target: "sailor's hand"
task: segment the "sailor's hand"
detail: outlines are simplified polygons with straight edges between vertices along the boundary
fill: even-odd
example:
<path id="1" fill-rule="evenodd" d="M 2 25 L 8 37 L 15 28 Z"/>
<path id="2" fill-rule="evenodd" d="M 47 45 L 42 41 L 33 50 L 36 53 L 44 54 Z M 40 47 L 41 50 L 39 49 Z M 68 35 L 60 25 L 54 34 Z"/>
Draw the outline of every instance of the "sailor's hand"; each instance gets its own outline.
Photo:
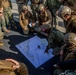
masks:
<path id="1" fill-rule="evenodd" d="M 19 69 L 20 67 L 20 66 L 19 62 L 13 59 L 4 59 L 11 62 L 14 63 L 13 67 L 12 65 L 13 69 Z"/>

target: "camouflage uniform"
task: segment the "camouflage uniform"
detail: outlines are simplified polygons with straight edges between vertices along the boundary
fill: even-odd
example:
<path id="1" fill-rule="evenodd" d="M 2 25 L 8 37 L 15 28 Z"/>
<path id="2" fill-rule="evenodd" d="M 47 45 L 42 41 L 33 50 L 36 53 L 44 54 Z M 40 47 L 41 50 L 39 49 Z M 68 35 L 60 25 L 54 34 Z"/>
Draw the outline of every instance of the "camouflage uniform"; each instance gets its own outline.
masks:
<path id="1" fill-rule="evenodd" d="M 48 45 L 45 51 L 45 52 L 49 52 L 47 51 L 51 48 L 53 48 L 53 53 L 54 55 L 58 55 L 60 53 L 60 49 L 63 44 L 63 42 L 64 34 L 58 30 L 53 28 L 53 29 L 50 33 L 49 31 L 49 36 L 47 37 L 48 41 Z"/>
<path id="2" fill-rule="evenodd" d="M 71 75 L 69 74 L 74 75 L 72 74 L 76 75 L 76 72 L 74 71 L 76 68 L 75 63 L 76 65 L 76 41 L 75 37 L 76 39 L 76 34 L 74 33 L 67 33 L 66 35 L 65 33 L 64 40 L 65 45 L 66 44 L 61 50 L 63 53 L 60 55 L 63 57 L 63 61 L 57 63 L 57 65 L 60 69 L 58 70 L 56 70 L 54 71 L 55 75 L 62 75 L 62 73 L 66 75 Z M 64 72 L 60 73 L 61 69 L 63 70 L 65 70 Z M 66 72 L 68 69 L 70 71 Z M 61 53 L 61 52 L 60 51 L 60 53 Z M 70 65 L 70 66 L 69 67 L 69 65 Z M 71 70 L 72 70 L 72 71 L 71 72 Z M 60 74 L 57 74 L 58 73 Z"/>
<path id="3" fill-rule="evenodd" d="M 57 0 L 47 0 L 45 6 L 49 8 L 49 10 L 55 9 L 59 9 L 60 5 L 60 2 Z"/>
<path id="4" fill-rule="evenodd" d="M 8 25 L 10 25 L 9 17 L 10 18 L 12 14 L 10 7 L 7 8 L 4 8 L 4 14 L 7 26 Z"/>
<path id="5" fill-rule="evenodd" d="M 4 16 L 2 16 L 1 20 L 0 24 L 1 23 L 3 31 L 7 32 L 5 31 L 7 31 L 5 20 Z"/>
<path id="6" fill-rule="evenodd" d="M 28 12 L 27 6 L 24 5 L 22 9 L 23 9 L 19 16 L 19 21 L 21 28 L 22 26 L 23 32 L 24 34 L 28 34 L 29 32 L 29 23 L 32 22 L 32 18 L 33 20 L 32 15 L 29 11 Z M 22 11 L 25 9 L 27 9 L 27 13 L 26 14 Z M 25 29 L 26 29 L 26 30 L 25 31 Z"/>
<path id="7" fill-rule="evenodd" d="M 27 4 L 28 0 L 17 0 L 18 6 L 18 12 L 20 13 L 22 10 L 22 6 Z"/>
<path id="8" fill-rule="evenodd" d="M 3 46 L 3 41 L 2 40 L 4 36 L 3 32 L 2 31 L 2 30 L 6 32 L 8 32 L 7 27 L 6 29 L 5 19 L 3 13 L 3 8 L 2 3 L 1 1 L 0 8 L 0 46 Z"/>
<path id="9" fill-rule="evenodd" d="M 4 15 L 6 23 L 9 27 L 10 30 L 11 26 L 10 27 L 11 23 L 13 25 L 15 29 L 17 29 L 15 21 L 14 21 L 12 12 L 11 7 L 11 2 L 9 0 L 5 0 L 3 1 L 4 11 Z"/>
<path id="10" fill-rule="evenodd" d="M 45 12 L 43 14 L 39 13 L 38 15 L 39 19 L 38 17 L 40 26 L 41 30 L 43 28 L 49 29 L 51 26 L 52 17 L 50 11 L 49 10 L 45 10 Z M 43 25 L 40 23 L 45 22 L 45 24 Z"/>
<path id="11" fill-rule="evenodd" d="M 70 19 L 68 19 L 68 21 L 65 22 L 66 30 L 67 30 L 67 32 L 73 32 L 76 33 L 76 27 L 75 27 L 75 24 L 76 24 L 76 1 L 75 0 L 64 0 L 64 3 L 63 3 L 64 6 L 63 7 L 62 9 L 66 9 L 64 11 L 62 11 L 63 14 L 65 14 L 65 15 L 68 14 L 70 16 Z M 69 12 L 67 10 L 69 10 Z M 65 13 L 67 13 L 65 14 Z M 67 8 L 68 7 L 68 8 Z M 64 12 L 65 11 L 65 12 Z M 64 13 L 63 12 L 64 12 Z M 65 20 L 65 19 L 64 20 Z"/>
<path id="12" fill-rule="evenodd" d="M 59 11 L 59 12 L 61 16 L 60 17 L 64 19 L 66 22 L 66 23 L 65 25 L 66 29 L 67 32 L 71 32 L 76 33 L 76 15 L 72 15 L 71 10 L 68 6 L 63 6 Z"/>
<path id="13" fill-rule="evenodd" d="M 38 20 L 38 24 L 36 24 L 35 31 L 36 31 L 44 35 L 45 36 L 47 36 L 49 31 L 51 27 L 52 18 L 51 13 L 50 11 L 45 9 L 44 5 L 40 4 L 39 7 L 38 13 L 38 17 L 36 23 Z M 45 35 L 45 33 L 46 33 L 46 34 Z"/>
<path id="14" fill-rule="evenodd" d="M 67 33 L 68 32 L 72 32 L 76 33 L 76 15 L 71 15 L 71 18 L 67 21 L 66 26 Z"/>
<path id="15" fill-rule="evenodd" d="M 0 18 L 0 46 L 4 45 L 1 43 L 3 43 L 2 39 L 3 40 L 4 35 L 1 29 L 2 27 L 5 28 L 5 23 L 3 18 Z"/>
<path id="16" fill-rule="evenodd" d="M 36 21 L 37 15 L 39 4 L 40 0 L 31 0 L 31 7 L 33 15 L 34 21 L 35 23 Z"/>
<path id="17" fill-rule="evenodd" d="M 76 34 L 71 32 L 66 34 L 65 33 L 64 39 L 64 43 L 65 41 L 66 46 L 64 46 L 63 53 L 64 60 L 71 60 L 76 59 L 76 41 L 75 37 L 76 39 Z"/>
<path id="18" fill-rule="evenodd" d="M 0 75 L 30 75 L 28 74 L 28 70 L 26 66 L 27 65 L 25 65 L 22 63 L 20 63 L 20 68 L 19 69 L 14 71 L 9 69 L 0 69 Z M 0 63 L 0 65 L 1 65 L 1 64 Z"/>
<path id="19" fill-rule="evenodd" d="M 42 3 L 44 6 L 47 0 L 42 0 Z"/>
<path id="20" fill-rule="evenodd" d="M 45 6 L 49 8 L 48 9 L 52 12 L 52 19 L 53 17 L 52 24 L 54 24 L 56 26 L 57 25 L 56 18 L 56 12 L 59 8 L 61 4 L 58 0 L 46 0 Z"/>

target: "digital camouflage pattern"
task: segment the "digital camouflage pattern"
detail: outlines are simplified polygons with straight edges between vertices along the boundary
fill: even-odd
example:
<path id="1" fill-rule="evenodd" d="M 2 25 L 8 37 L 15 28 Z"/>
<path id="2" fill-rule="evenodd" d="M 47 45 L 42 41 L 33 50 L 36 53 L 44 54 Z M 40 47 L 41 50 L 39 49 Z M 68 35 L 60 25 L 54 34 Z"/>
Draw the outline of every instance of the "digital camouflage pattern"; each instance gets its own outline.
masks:
<path id="1" fill-rule="evenodd" d="M 55 9 L 59 9 L 60 5 L 61 5 L 59 1 L 57 0 L 46 0 L 46 2 L 45 6 L 47 6 L 50 10 Z"/>
<path id="2" fill-rule="evenodd" d="M 3 0 L 4 13 L 4 15 L 6 23 L 9 27 L 10 30 L 11 26 L 12 23 L 12 27 L 13 25 L 15 29 L 17 29 L 15 21 L 14 22 L 12 11 L 11 6 L 11 2 L 8 0 Z"/>
<path id="3" fill-rule="evenodd" d="M 7 30 L 5 23 L 5 20 L 3 16 L 1 17 L 0 18 L 0 46 L 3 46 L 4 42 L 3 44 L 4 32 L 3 34 L 2 30 L 6 32 Z"/>
<path id="4" fill-rule="evenodd" d="M 74 15 L 71 13 L 71 9 L 67 6 L 63 6 L 60 10 L 62 11 L 59 11 L 60 17 L 61 17 L 65 20 L 66 24 L 65 22 L 66 32 L 72 32 L 76 33 L 76 15 Z M 69 18 L 64 17 L 67 15 Z"/>
<path id="5" fill-rule="evenodd" d="M 40 0 L 31 0 L 31 7 L 33 15 L 34 21 L 35 22 L 36 22 L 38 9 Z"/>
<path id="6" fill-rule="evenodd" d="M 48 39 L 48 45 L 46 49 L 46 53 L 50 48 L 53 48 L 53 53 L 54 55 L 58 55 L 60 53 L 60 49 L 64 42 L 63 43 L 64 34 L 58 30 L 57 29 L 53 29 L 49 34 Z"/>
<path id="7" fill-rule="evenodd" d="M 67 33 L 68 32 L 72 32 L 76 33 L 76 16 L 75 15 L 71 15 L 71 18 L 67 21 L 66 26 Z"/>
<path id="8" fill-rule="evenodd" d="M 67 44 L 69 44 L 76 45 L 76 41 L 75 37 L 76 39 L 76 34 L 74 33 L 69 33 L 65 34 L 64 38 L 64 42 Z M 74 47 L 73 45 L 72 49 Z M 70 47 L 71 49 L 71 46 Z"/>
<path id="9" fill-rule="evenodd" d="M 10 21 L 9 20 L 12 16 L 12 12 L 10 7 L 6 7 L 8 8 L 4 8 L 4 15 L 7 25 L 10 25 Z"/>
<path id="10" fill-rule="evenodd" d="M 44 13 L 38 12 L 38 20 L 37 18 L 38 23 L 34 29 L 36 29 L 34 30 L 40 33 L 45 36 L 47 36 L 51 27 L 52 18 L 51 13 L 48 9 L 47 11 L 43 5 L 39 5 L 39 12 L 40 10 Z M 42 11 L 42 9 L 43 9 L 43 10 Z"/>
<path id="11" fill-rule="evenodd" d="M 57 0 L 46 0 L 45 6 L 51 11 L 53 20 L 52 19 L 52 24 L 56 25 L 55 26 L 55 28 L 57 24 L 56 19 L 56 13 L 57 11 L 60 7 L 61 3 Z"/>
<path id="12" fill-rule="evenodd" d="M 54 75 L 76 75 L 76 72 L 73 70 L 67 70 L 63 71 L 59 69 L 58 69 L 54 71 Z"/>
<path id="13" fill-rule="evenodd" d="M 71 13 L 71 9 L 67 6 L 63 6 L 61 10 L 58 11 L 62 14 L 60 14 L 63 19 L 65 20 L 65 15 L 69 15 L 70 17 Z"/>
<path id="14" fill-rule="evenodd" d="M 19 16 L 19 21 L 20 25 L 23 30 L 24 34 L 28 34 L 29 32 L 29 23 L 33 21 L 33 18 L 31 17 L 33 17 L 31 13 L 28 11 L 28 8 L 27 11 L 26 15 L 23 11 L 23 9 Z"/>
<path id="15" fill-rule="evenodd" d="M 0 17 L 0 33 L 2 30 L 1 29 L 3 29 L 4 32 L 6 29 L 5 20 L 3 15 L 2 17 Z M 2 34 L 1 33 L 1 35 L 2 35 Z"/>
<path id="16" fill-rule="evenodd" d="M 72 32 L 65 34 L 64 39 L 64 43 L 66 44 L 61 51 L 63 52 L 62 55 L 63 60 L 74 60 L 72 59 L 76 60 L 76 34 L 74 33 L 70 33 Z"/>
<path id="17" fill-rule="evenodd" d="M 19 14 L 22 10 L 23 5 L 27 5 L 28 1 L 29 0 L 17 0 L 18 8 L 18 10 Z"/>

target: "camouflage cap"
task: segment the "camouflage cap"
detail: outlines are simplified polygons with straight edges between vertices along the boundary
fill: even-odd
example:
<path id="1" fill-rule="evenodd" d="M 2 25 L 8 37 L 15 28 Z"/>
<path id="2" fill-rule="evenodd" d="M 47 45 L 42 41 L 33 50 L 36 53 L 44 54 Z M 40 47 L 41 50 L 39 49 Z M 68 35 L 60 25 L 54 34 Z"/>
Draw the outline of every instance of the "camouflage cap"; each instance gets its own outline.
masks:
<path id="1" fill-rule="evenodd" d="M 22 8 L 22 10 L 27 9 L 28 9 L 26 5 L 23 5 Z"/>
<path id="2" fill-rule="evenodd" d="M 71 9 L 69 7 L 65 6 L 62 8 L 61 16 L 64 17 L 66 15 L 71 15 Z"/>
<path id="3" fill-rule="evenodd" d="M 74 33 L 68 33 L 67 34 L 66 33 L 64 37 L 64 41 L 67 45 L 68 44 L 76 45 L 76 34 Z"/>
<path id="4" fill-rule="evenodd" d="M 45 8 L 43 4 L 40 4 L 39 7 L 40 12 L 41 11 Z"/>
<path id="5" fill-rule="evenodd" d="M 33 0 L 36 2 L 34 3 L 39 3 L 39 0 Z"/>
<path id="6" fill-rule="evenodd" d="M 67 15 L 71 15 L 71 9 L 67 6 L 64 6 L 60 7 L 58 15 L 59 13 L 60 17 L 62 17 L 64 20 L 64 16 Z"/>

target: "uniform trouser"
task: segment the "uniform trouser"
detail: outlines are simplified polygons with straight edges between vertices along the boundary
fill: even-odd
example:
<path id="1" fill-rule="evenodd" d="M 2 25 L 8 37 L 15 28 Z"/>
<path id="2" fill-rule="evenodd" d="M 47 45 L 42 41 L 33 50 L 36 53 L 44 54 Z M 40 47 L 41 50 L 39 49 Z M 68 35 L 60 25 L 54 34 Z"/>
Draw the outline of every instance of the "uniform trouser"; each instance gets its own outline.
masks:
<path id="1" fill-rule="evenodd" d="M 48 30 L 51 26 L 51 24 L 43 24 L 45 25 L 41 25 L 40 27 L 41 31 L 43 29 Z"/>
<path id="2" fill-rule="evenodd" d="M 45 24 L 43 25 L 34 27 L 35 30 L 39 32 L 42 32 L 43 29 L 48 30 L 49 29 L 51 25 L 49 24 Z"/>
<path id="3" fill-rule="evenodd" d="M 55 25 L 55 28 L 57 24 L 56 17 L 56 9 L 52 9 L 51 11 L 52 15 L 52 24 Z"/>
<path id="4" fill-rule="evenodd" d="M 41 33 L 43 35 L 47 36 L 49 34 L 44 33 L 46 32 L 42 30 L 46 30 L 50 29 L 51 24 L 50 26 L 50 24 L 45 24 L 40 26 L 35 26 L 34 29 L 36 31 L 39 33 Z"/>
<path id="5" fill-rule="evenodd" d="M 10 18 L 12 14 L 11 9 L 10 7 L 6 8 L 4 10 L 4 15 L 7 25 L 9 25 L 10 24 L 9 19 Z"/>
<path id="6" fill-rule="evenodd" d="M 11 21 L 12 25 L 16 25 L 14 19 L 13 20 L 13 15 L 10 7 L 6 8 L 5 7 L 4 14 L 5 20 L 7 25 L 11 25 L 10 24 Z"/>
<path id="7" fill-rule="evenodd" d="M 57 29 L 53 29 L 52 32 L 49 33 L 48 40 L 48 46 L 47 47 L 48 49 L 52 47 L 58 47 L 62 45 L 63 43 L 64 34 L 58 30 Z"/>
<path id="8" fill-rule="evenodd" d="M 26 34 L 30 33 L 29 32 L 29 27 L 27 26 L 25 26 L 26 30 L 23 29 L 23 33 Z"/>
<path id="9" fill-rule="evenodd" d="M 4 34 L 1 29 L 1 26 L 0 29 L 0 42 L 2 42 L 4 35 Z"/>
<path id="10" fill-rule="evenodd" d="M 5 19 L 3 15 L 1 22 L 0 23 L 0 31 L 4 30 L 2 31 L 6 31 L 7 30 L 6 25 Z M 2 30 L 1 30 L 1 29 L 2 29 Z"/>
<path id="11" fill-rule="evenodd" d="M 0 40 L 1 42 L 4 36 L 4 33 L 2 32 L 2 28 L 0 23 Z M 3 27 L 7 28 L 4 26 L 3 26 Z"/>

